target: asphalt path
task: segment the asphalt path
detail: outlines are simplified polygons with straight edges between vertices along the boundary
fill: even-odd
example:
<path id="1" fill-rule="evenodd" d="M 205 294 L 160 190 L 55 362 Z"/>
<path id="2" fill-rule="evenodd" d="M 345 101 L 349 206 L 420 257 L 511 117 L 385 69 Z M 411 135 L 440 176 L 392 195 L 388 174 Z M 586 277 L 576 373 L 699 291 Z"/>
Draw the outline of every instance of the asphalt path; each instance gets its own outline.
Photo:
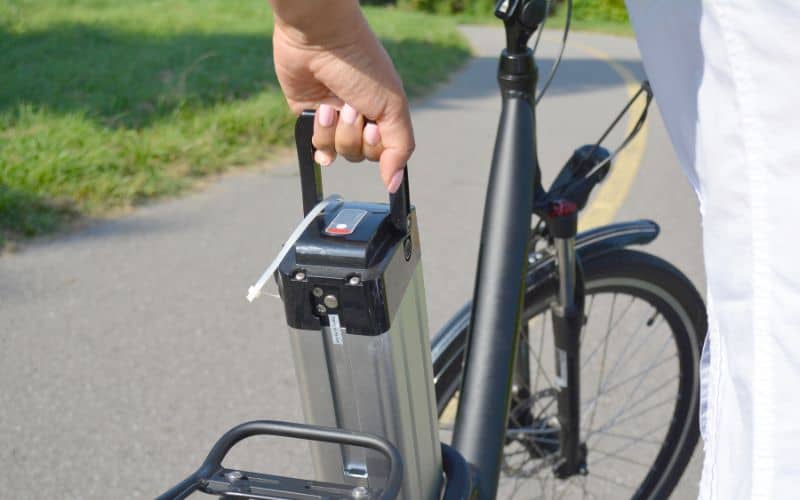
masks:
<path id="1" fill-rule="evenodd" d="M 94 222 L 74 233 L 24 245 L 19 252 L 0 257 L 0 467 L 4 472 L 2 498 L 150 498 L 195 469 L 217 436 L 240 421 L 263 418 L 298 420 L 302 419 L 280 301 L 267 296 L 251 305 L 244 300 L 247 289 L 275 255 L 300 218 L 299 184 L 294 161 L 290 154 L 268 165 L 227 175 L 182 198 L 151 204 L 119 218 Z M 432 334 L 471 296 L 484 195 L 500 103 L 495 84 L 496 56 L 503 39 L 499 29 L 467 28 L 476 57 L 448 82 L 412 107 L 418 147 L 411 164 L 412 197 L 419 213 Z M 645 76 L 633 39 L 574 33 L 559 74 L 538 110 L 539 153 L 545 181 L 550 179 L 575 147 L 595 140 L 628 98 L 629 86 L 619 68 L 638 79 Z M 678 165 L 658 112 L 654 109 L 640 156 L 625 160 L 631 182 L 617 193 L 615 220 L 651 218 L 659 222 L 663 233 L 648 249 L 676 264 L 704 291 L 699 217 L 695 198 Z M 230 465 L 287 474 L 309 474 L 306 448 L 276 437 L 243 444 L 232 455 Z M 353 199 L 385 199 L 374 165 L 351 166 L 339 161 L 324 171 L 325 189 Z M 699 450 L 673 498 L 695 498 L 700 467 Z M 554 61 L 557 33 L 547 33 L 540 51 L 543 76 Z"/>

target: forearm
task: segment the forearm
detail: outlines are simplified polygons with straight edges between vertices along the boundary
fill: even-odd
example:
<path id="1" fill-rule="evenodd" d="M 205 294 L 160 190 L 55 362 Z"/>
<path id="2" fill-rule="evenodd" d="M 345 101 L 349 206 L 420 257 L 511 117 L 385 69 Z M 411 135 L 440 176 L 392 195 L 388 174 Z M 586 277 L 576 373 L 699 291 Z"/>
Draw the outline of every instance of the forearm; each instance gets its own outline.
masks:
<path id="1" fill-rule="evenodd" d="M 359 29 L 364 25 L 364 20 L 359 4 L 357 0 L 269 0 L 274 12 L 276 24 L 292 38 L 305 43 L 316 45 L 321 44 L 330 45 L 343 35 Z"/>

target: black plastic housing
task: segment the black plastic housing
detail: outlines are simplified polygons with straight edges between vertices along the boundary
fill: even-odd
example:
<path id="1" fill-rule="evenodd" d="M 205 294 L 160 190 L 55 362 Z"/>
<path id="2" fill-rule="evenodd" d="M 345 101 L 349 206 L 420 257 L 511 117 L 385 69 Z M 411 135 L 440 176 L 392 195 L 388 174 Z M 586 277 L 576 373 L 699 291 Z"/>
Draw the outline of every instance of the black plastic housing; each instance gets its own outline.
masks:
<path id="1" fill-rule="evenodd" d="M 407 221 L 407 231 L 400 231 L 392 219 L 389 204 L 344 202 L 321 214 L 306 230 L 280 265 L 275 276 L 284 306 L 288 325 L 295 329 L 316 330 L 329 325 L 328 314 L 338 314 L 340 324 L 349 334 L 366 335 L 378 335 L 388 330 L 420 257 L 420 245 L 415 210 L 411 208 Z M 350 235 L 329 235 L 324 231 L 339 211 L 347 208 L 365 210 L 367 214 Z M 335 296 L 337 305 L 333 307 L 325 303 L 325 297 Z"/>

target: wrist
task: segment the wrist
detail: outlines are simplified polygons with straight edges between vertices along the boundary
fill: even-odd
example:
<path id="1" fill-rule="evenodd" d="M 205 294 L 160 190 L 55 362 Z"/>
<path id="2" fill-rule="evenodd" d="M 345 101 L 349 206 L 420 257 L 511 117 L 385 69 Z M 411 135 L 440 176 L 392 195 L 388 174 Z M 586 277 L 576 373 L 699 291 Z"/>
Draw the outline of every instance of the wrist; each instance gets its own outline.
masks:
<path id="1" fill-rule="evenodd" d="M 357 0 L 271 0 L 275 16 L 275 28 L 281 32 L 291 43 L 301 46 L 333 47 L 353 44 L 363 32 L 367 25 Z"/>

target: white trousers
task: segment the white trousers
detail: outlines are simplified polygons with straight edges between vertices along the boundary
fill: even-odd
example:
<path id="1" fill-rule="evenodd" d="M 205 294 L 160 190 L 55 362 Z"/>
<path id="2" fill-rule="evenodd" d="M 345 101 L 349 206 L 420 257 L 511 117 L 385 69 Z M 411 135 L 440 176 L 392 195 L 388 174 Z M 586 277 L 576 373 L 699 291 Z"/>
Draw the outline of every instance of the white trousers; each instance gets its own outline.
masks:
<path id="1" fill-rule="evenodd" d="M 767 500 L 800 499 L 800 254 L 800 223 L 800 0 L 626 0 L 647 73 L 677 154 L 699 197 L 703 221 L 704 251 L 708 283 L 709 333 L 703 355 L 701 421 L 706 453 L 700 490 L 701 500 Z"/>

